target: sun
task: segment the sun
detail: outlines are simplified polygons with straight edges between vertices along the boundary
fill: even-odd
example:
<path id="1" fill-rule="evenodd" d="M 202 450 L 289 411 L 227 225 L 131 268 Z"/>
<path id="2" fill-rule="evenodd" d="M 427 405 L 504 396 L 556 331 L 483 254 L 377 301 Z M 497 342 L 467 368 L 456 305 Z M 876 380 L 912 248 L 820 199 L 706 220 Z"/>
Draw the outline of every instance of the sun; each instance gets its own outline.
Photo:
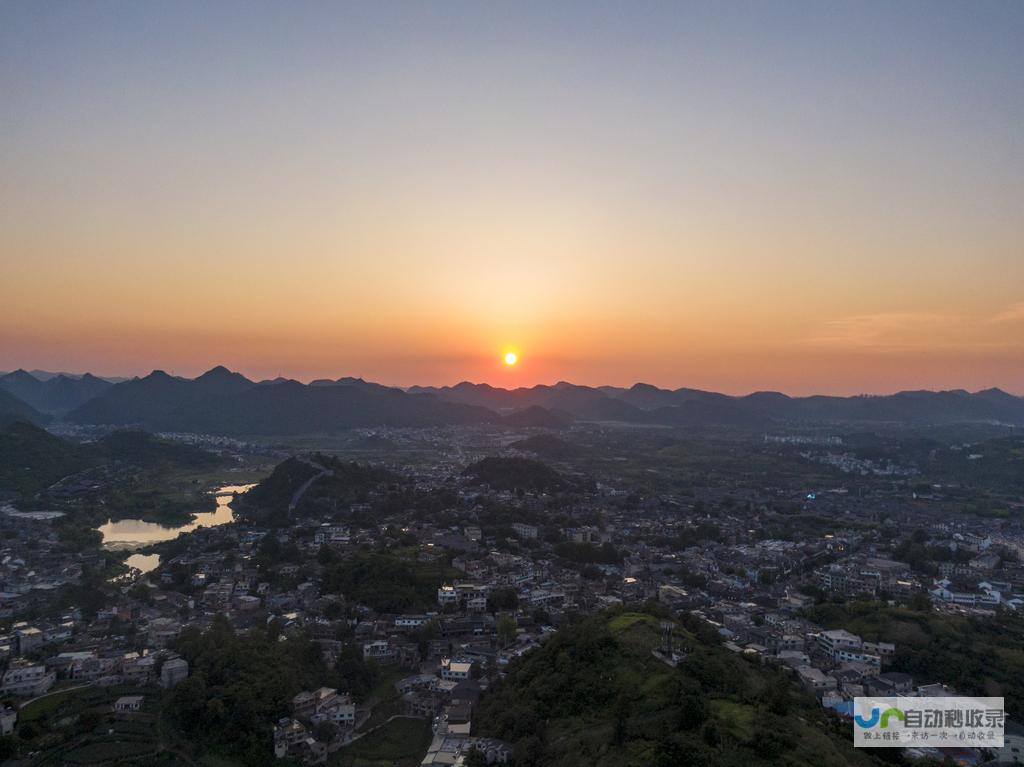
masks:
<path id="1" fill-rule="evenodd" d="M 514 351 L 509 351 L 504 354 L 504 363 L 508 366 L 514 366 L 518 361 L 518 356 Z"/>

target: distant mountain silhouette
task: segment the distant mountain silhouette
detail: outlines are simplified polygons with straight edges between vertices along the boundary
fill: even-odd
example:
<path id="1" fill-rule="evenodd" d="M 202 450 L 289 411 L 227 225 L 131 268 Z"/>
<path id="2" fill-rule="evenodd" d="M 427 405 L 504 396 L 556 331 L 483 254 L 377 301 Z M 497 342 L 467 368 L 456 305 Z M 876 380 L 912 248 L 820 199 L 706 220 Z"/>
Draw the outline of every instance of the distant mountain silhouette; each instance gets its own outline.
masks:
<path id="1" fill-rule="evenodd" d="M 691 428 L 726 427 L 760 431 L 776 423 L 860 423 L 945 424 L 982 422 L 1024 425 L 1024 399 L 994 388 L 981 391 L 908 391 L 886 396 L 822 396 L 792 397 L 768 390 L 739 397 L 688 388 L 664 389 L 640 382 L 631 387 L 588 387 L 565 382 L 509 389 L 467 382 L 448 387 L 414 387 L 404 390 L 352 377 L 317 380 L 308 385 L 284 377 L 256 383 L 220 365 L 195 379 L 177 378 L 161 371 L 115 384 L 93 376 L 57 375 L 43 382 L 22 370 L 0 377 L 0 391 L 17 399 L 0 401 L 0 412 L 39 422 L 46 421 L 41 412 L 57 414 L 76 424 L 139 425 L 154 430 L 276 435 L 327 432 L 356 427 L 418 427 L 488 423 L 518 427 L 561 428 L 575 421 L 611 422 Z"/>
<path id="2" fill-rule="evenodd" d="M 521 410 L 517 410 L 504 416 L 501 421 L 508 426 L 517 427 L 557 428 L 567 426 L 575 420 L 569 415 L 563 412 L 551 410 L 537 406 L 531 406 Z"/>
<path id="3" fill-rule="evenodd" d="M 233 372 L 222 366 L 217 366 L 196 378 L 193 382 L 197 387 L 197 393 L 202 396 L 236 394 L 251 388 L 256 384 L 239 373 Z"/>
<path id="4" fill-rule="evenodd" d="M 38 369 L 31 369 L 28 373 L 35 378 L 41 381 L 44 381 L 61 376 L 77 380 L 91 373 L 56 372 Z M 125 377 L 111 376 L 94 376 L 110 383 L 118 383 L 129 379 Z M 11 371 L 0 371 L 0 378 L 7 374 Z"/>
<path id="5" fill-rule="evenodd" d="M 418 427 L 496 422 L 499 418 L 490 410 L 444 401 L 428 395 L 414 395 L 383 387 L 380 392 L 351 386 L 313 387 L 294 382 L 256 387 L 230 398 L 210 398 L 199 404 L 176 408 L 157 421 L 166 429 L 173 427 L 187 431 L 206 431 L 229 434 L 253 434 L 272 435 L 332 432 L 348 428 L 377 426 Z"/>
<path id="6" fill-rule="evenodd" d="M 136 424 L 159 431 L 182 431 L 242 435 L 276 435 L 332 432 L 347 428 L 379 426 L 416 427 L 495 422 L 500 418 L 490 410 L 445 401 L 430 395 L 417 395 L 374 384 L 355 385 L 345 384 L 310 386 L 289 380 L 256 384 L 223 368 L 215 368 L 194 380 L 174 378 L 158 370 L 145 377 L 116 385 L 99 397 L 68 414 L 68 419 L 78 423 L 101 424 Z"/>
<path id="7" fill-rule="evenodd" d="M 203 385 L 195 381 L 170 376 L 164 371 L 156 370 L 146 376 L 115 385 L 99 396 L 70 412 L 66 417 L 73 422 L 91 424 L 120 425 L 138 424 L 153 428 L 169 412 L 186 404 L 201 401 Z M 218 389 L 216 377 L 210 389 Z"/>
<path id="8" fill-rule="evenodd" d="M 67 412 L 94 398 L 113 385 L 108 381 L 87 373 L 80 376 L 74 376 L 61 373 L 43 379 L 23 370 L 18 370 L 0 377 L 0 388 L 17 397 L 39 411 L 56 414 Z"/>
<path id="9" fill-rule="evenodd" d="M 47 423 L 51 418 L 40 412 L 22 400 L 4 390 L 0 389 L 0 426 L 16 421 L 23 421 L 38 425 Z"/>
<path id="10" fill-rule="evenodd" d="M 466 402 L 496 410 L 536 407 L 564 410 L 578 419 L 687 426 L 725 425 L 761 429 L 771 421 L 827 423 L 861 422 L 926 423 L 995 422 L 1024 425 L 1024 399 L 996 389 L 973 393 L 960 390 L 933 392 L 928 391 L 902 392 L 893 395 L 844 397 L 826 396 L 792 397 L 776 392 L 759 392 L 743 397 L 683 388 L 674 390 L 662 389 L 646 384 L 638 384 L 630 388 L 577 386 L 563 382 L 554 386 L 539 386 L 506 390 L 483 385 L 463 383 L 450 387 L 417 387 L 416 391 L 434 394 L 449 401 Z"/>
<path id="11" fill-rule="evenodd" d="M 389 387 L 378 383 L 368 382 L 361 378 L 347 377 L 343 377 L 335 380 L 329 379 L 318 379 L 310 382 L 310 386 L 318 387 L 329 386 L 350 386 L 376 392 L 399 391 L 402 390 L 395 387 Z"/>

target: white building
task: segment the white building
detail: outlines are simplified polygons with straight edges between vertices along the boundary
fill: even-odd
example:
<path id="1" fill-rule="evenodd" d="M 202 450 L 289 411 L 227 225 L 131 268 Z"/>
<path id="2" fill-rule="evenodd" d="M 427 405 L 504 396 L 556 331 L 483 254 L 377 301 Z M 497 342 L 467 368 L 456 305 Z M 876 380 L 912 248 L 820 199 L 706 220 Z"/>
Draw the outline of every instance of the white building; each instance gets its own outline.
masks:
<path id="1" fill-rule="evenodd" d="M 437 592 L 437 603 L 442 606 L 451 605 L 457 605 L 459 600 L 459 596 L 454 586 L 448 585 L 442 585 Z"/>
<path id="2" fill-rule="evenodd" d="M 119 713 L 123 713 L 136 712 L 140 710 L 145 697 L 138 694 L 134 696 L 123 696 L 115 701 L 114 706 L 114 710 Z"/>
<path id="3" fill-rule="evenodd" d="M 838 630 L 824 631 L 817 635 L 817 641 L 819 646 L 834 663 L 862 663 L 878 668 L 881 664 L 881 656 L 864 651 L 864 644 L 860 637 L 844 630 Z"/>
<path id="4" fill-rule="evenodd" d="M 427 615 L 400 615 L 395 618 L 395 627 L 407 629 L 420 627 L 426 624 L 429 619 Z"/>
<path id="5" fill-rule="evenodd" d="M 514 533 L 521 539 L 536 539 L 538 536 L 538 528 L 535 526 L 522 523 L 513 523 L 511 527 Z"/>
<path id="6" fill-rule="evenodd" d="M 41 695 L 48 691 L 54 684 L 56 680 L 56 674 L 52 672 L 47 672 L 44 665 L 32 663 L 19 659 L 12 662 L 10 667 L 3 675 L 0 685 L 0 695 L 10 695 L 20 697 L 31 697 Z"/>
<path id="7" fill-rule="evenodd" d="M 441 679 L 449 681 L 459 681 L 471 679 L 472 662 L 454 661 L 446 658 L 441 661 Z"/>
<path id="8" fill-rule="evenodd" d="M 373 660 L 379 663 L 389 663 L 395 660 L 397 656 L 396 650 L 385 640 L 374 640 L 363 645 L 363 656 L 365 660 Z"/>

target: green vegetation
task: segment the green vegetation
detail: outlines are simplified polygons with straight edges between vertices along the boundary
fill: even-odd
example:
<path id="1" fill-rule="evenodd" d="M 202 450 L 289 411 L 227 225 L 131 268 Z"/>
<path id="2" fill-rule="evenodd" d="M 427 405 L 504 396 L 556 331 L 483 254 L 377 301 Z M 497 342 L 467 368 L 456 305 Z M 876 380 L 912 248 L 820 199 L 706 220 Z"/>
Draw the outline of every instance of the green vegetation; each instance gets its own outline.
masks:
<path id="1" fill-rule="evenodd" d="M 424 611 L 436 604 L 436 593 L 439 586 L 459 573 L 445 565 L 434 563 L 426 563 L 392 554 L 370 553 L 357 555 L 329 565 L 324 575 L 324 592 L 340 592 L 354 602 L 367 605 L 378 612 L 391 613 Z"/>
<path id="2" fill-rule="evenodd" d="M 120 685 L 112 687 L 81 686 L 54 693 L 33 701 L 21 709 L 15 735 L 7 744 L 9 752 L 16 749 L 21 755 L 34 754 L 30 763 L 35 765 L 129 763 L 140 756 L 155 754 L 164 747 L 156 725 L 162 693 L 159 688 Z M 112 711 L 112 704 L 117 698 L 128 694 L 145 696 L 142 710 L 125 717 Z"/>
<path id="3" fill-rule="evenodd" d="M 793 766 L 869 765 L 872 758 L 844 741 L 825 714 L 782 673 L 750 663 L 720 647 L 714 634 L 696 620 L 675 627 L 675 646 L 687 648 L 688 657 L 674 669 L 650 654 L 661 642 L 660 621 L 666 618 L 654 606 L 643 612 L 607 612 L 562 629 L 539 649 L 513 664 L 508 677 L 483 696 L 475 718 L 475 732 L 512 741 L 518 766 L 573 767 L 703 765 L 760 765 L 784 763 Z"/>
<path id="4" fill-rule="evenodd" d="M 16 421 L 0 429 L 0 489 L 25 495 L 37 492 L 66 476 L 83 470 L 93 464 L 84 446 L 60 438 L 38 427 L 22 421 Z"/>
<path id="5" fill-rule="evenodd" d="M 912 675 L 917 683 L 946 683 L 961 693 L 1004 697 L 1009 715 L 1017 719 L 1024 715 L 1024 618 L 1011 613 L 1000 613 L 994 618 L 954 616 L 905 608 L 885 607 L 873 602 L 854 602 L 845 604 L 824 604 L 808 609 L 808 618 L 829 628 L 844 628 L 872 641 L 884 640 L 896 643 L 897 649 L 892 668 Z"/>
<path id="6" fill-rule="evenodd" d="M 493 490 L 510 491 L 556 492 L 577 489 L 577 484 L 542 462 L 530 459 L 514 457 L 487 457 L 469 466 L 463 471 L 463 475 L 470 477 L 479 483 L 489 485 Z"/>
<path id="7" fill-rule="evenodd" d="M 241 497 L 236 510 L 253 523 L 268 525 L 283 525 L 288 523 L 290 505 L 298 498 L 298 503 L 293 513 L 298 516 L 347 510 L 351 504 L 368 502 L 371 494 L 402 482 L 401 478 L 387 469 L 343 460 L 316 452 L 307 459 L 292 457 L 279 464 L 270 475 Z"/>
<path id="8" fill-rule="evenodd" d="M 205 450 L 164 440 L 142 431 L 115 431 L 92 443 L 79 443 L 63 439 L 24 422 L 15 422 L 0 430 L 0 491 L 20 495 L 18 506 L 24 510 L 60 510 L 66 514 L 54 524 L 63 545 L 73 551 L 99 546 L 102 537 L 94 528 L 111 519 L 135 518 L 167 524 L 185 524 L 197 511 L 212 510 L 216 503 L 196 477 L 197 472 L 209 471 L 223 465 L 222 457 Z"/>
<path id="9" fill-rule="evenodd" d="M 589 452 L 588 448 L 582 447 L 550 434 L 545 433 L 532 436 L 525 439 L 512 443 L 509 447 L 525 452 L 530 452 L 545 460 L 561 462 L 571 462 L 576 459 L 586 456 Z"/>
<path id="10" fill-rule="evenodd" d="M 615 564 L 621 562 L 623 558 L 622 554 L 610 543 L 605 543 L 600 546 L 588 543 L 579 543 L 564 541 L 555 545 L 554 551 L 557 556 L 579 564 Z"/>
<path id="11" fill-rule="evenodd" d="M 219 457 L 205 450 L 164 440 L 148 433 L 136 430 L 115 431 L 92 443 L 78 443 L 63 439 L 28 423 L 17 421 L 0 429 L 0 489 L 30 495 L 46 488 L 65 477 L 93 468 L 121 465 L 152 473 L 175 469 L 205 469 L 220 464 Z"/>
<path id="12" fill-rule="evenodd" d="M 1024 437 L 1014 436 L 986 440 L 973 444 L 968 448 L 955 449 L 948 447 L 934 450 L 929 456 L 930 460 L 924 466 L 925 472 L 937 482 L 961 485 L 966 493 L 981 490 L 1017 497 L 1024 495 Z"/>
<path id="13" fill-rule="evenodd" d="M 421 719 L 399 718 L 384 724 L 377 729 L 337 752 L 328 763 L 333 767 L 417 767 L 426 753 L 432 737 L 429 722 Z"/>
<path id="14" fill-rule="evenodd" d="M 301 690 L 314 688 L 333 680 L 324 664 L 319 648 L 305 637 L 297 636 L 281 641 L 273 624 L 266 631 L 243 636 L 236 634 L 223 616 L 217 616 L 209 630 L 203 633 L 191 628 L 182 633 L 176 648 L 190 664 L 191 676 L 173 690 L 166 709 L 168 718 L 186 736 L 205 748 L 252 765 L 269 763 L 272 759 L 268 725 L 289 713 L 291 698 Z"/>
<path id="15" fill-rule="evenodd" d="M 65 752 L 62 757 L 65 763 L 76 765 L 89 765 L 121 761 L 140 757 L 152 753 L 155 749 L 151 743 L 114 741 L 106 742 L 90 742 L 78 748 Z"/>
<path id="16" fill-rule="evenodd" d="M 206 450 L 160 438 L 147 432 L 136 429 L 116 430 L 93 443 L 93 449 L 98 455 L 110 460 L 128 463 L 136 467 L 151 470 L 179 469 L 198 470 L 209 469 L 222 463 L 218 456 Z"/>

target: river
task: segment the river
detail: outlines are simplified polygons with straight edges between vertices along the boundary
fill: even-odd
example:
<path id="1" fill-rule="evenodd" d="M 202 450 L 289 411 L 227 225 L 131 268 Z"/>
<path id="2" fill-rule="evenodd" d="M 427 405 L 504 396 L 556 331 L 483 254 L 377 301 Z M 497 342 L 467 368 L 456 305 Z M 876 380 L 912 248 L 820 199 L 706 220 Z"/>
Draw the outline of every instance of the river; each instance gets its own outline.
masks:
<path id="1" fill-rule="evenodd" d="M 250 484 L 244 485 L 226 485 L 215 490 L 217 507 L 214 511 L 195 513 L 191 522 L 183 525 L 170 527 L 137 519 L 109 520 L 98 528 L 103 537 L 103 547 L 110 549 L 133 550 L 151 544 L 173 539 L 180 534 L 192 531 L 202 526 L 209 527 L 225 524 L 233 521 L 234 516 L 231 504 L 234 493 L 242 493 L 254 486 Z M 159 554 L 133 554 L 125 560 L 126 564 L 143 572 L 149 572 L 159 565 Z"/>

